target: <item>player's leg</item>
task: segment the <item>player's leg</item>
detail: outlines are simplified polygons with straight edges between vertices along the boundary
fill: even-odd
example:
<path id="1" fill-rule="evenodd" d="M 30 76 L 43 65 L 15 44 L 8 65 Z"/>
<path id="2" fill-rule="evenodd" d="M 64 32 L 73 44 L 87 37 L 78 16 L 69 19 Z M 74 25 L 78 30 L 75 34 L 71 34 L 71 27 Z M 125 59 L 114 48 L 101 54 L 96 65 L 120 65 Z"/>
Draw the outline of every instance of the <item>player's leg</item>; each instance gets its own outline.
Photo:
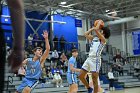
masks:
<path id="1" fill-rule="evenodd" d="M 79 78 L 81 81 L 86 87 L 87 88 L 89 88 L 89 84 L 87 80 L 86 79 L 87 72 L 88 71 L 81 69 L 80 73 Z"/>
<path id="2" fill-rule="evenodd" d="M 69 92 L 67 93 L 77 93 L 78 89 L 78 85 L 77 84 L 73 84 L 69 86 Z"/>
<path id="3" fill-rule="evenodd" d="M 39 82 L 40 81 L 34 80 L 30 80 L 32 79 L 28 80 L 28 78 L 26 84 L 28 85 L 24 88 L 22 92 L 25 93 L 29 93 L 36 87 Z"/>
<path id="4" fill-rule="evenodd" d="M 82 67 L 82 70 L 80 72 L 79 78 L 84 85 L 85 85 L 88 90 L 88 93 L 92 93 L 93 89 L 93 88 L 90 87 L 88 82 L 86 78 L 88 70 L 89 72 L 90 70 L 89 61 L 90 63 L 89 57 L 85 62 Z"/>
<path id="5" fill-rule="evenodd" d="M 63 82 L 62 79 L 59 79 L 59 86 L 62 87 L 63 87 L 62 82 Z"/>
<path id="6" fill-rule="evenodd" d="M 102 88 L 101 87 L 99 76 L 98 79 L 98 92 L 102 92 L 101 93 L 105 90 Z"/>
<path id="7" fill-rule="evenodd" d="M 92 78 L 94 89 L 94 93 L 97 93 L 98 91 L 98 79 L 99 75 L 98 72 L 92 72 Z"/>
<path id="8" fill-rule="evenodd" d="M 28 81 L 25 77 L 22 81 L 22 82 L 17 88 L 15 93 L 22 93 L 23 89 L 27 86 L 29 85 L 27 83 Z"/>
<path id="9" fill-rule="evenodd" d="M 24 88 L 22 92 L 23 93 L 30 93 L 31 92 L 31 88 L 27 86 L 27 87 Z"/>
<path id="10" fill-rule="evenodd" d="M 88 58 L 87 58 L 83 65 L 79 75 L 79 78 L 81 81 L 86 87 L 86 88 L 90 88 L 88 81 L 86 79 L 87 74 L 89 70 L 89 62 L 88 64 L 89 60 Z"/>
<path id="11" fill-rule="evenodd" d="M 98 58 L 94 59 L 93 60 L 89 62 L 90 66 L 90 70 L 92 73 L 92 78 L 94 89 L 94 93 L 97 93 L 98 91 L 98 84 L 99 72 L 101 64 L 100 59 L 96 59 Z"/>
<path id="12" fill-rule="evenodd" d="M 67 73 L 67 80 L 69 85 L 69 89 L 68 93 L 77 93 L 78 89 L 77 80 L 77 75 L 72 73 Z"/>

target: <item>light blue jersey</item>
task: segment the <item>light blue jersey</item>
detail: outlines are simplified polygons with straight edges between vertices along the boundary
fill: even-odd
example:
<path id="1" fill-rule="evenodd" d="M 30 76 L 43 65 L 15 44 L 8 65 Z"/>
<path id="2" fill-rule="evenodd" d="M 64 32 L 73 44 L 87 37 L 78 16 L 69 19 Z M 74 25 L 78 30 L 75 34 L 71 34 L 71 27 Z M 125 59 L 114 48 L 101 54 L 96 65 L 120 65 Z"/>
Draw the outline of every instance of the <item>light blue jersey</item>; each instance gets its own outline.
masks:
<path id="1" fill-rule="evenodd" d="M 77 68 L 77 65 L 76 58 L 74 58 L 73 56 L 69 59 L 68 64 L 68 71 L 66 72 L 71 73 L 70 66 L 70 64 L 73 64 L 73 67 L 76 68 Z"/>
<path id="2" fill-rule="evenodd" d="M 74 68 L 77 68 L 77 64 L 76 59 L 77 58 L 71 57 L 68 62 L 68 67 L 67 76 L 67 80 L 69 85 L 77 83 L 77 74 L 76 73 L 71 71 L 70 68 L 70 64 L 72 64 Z"/>
<path id="3" fill-rule="evenodd" d="M 18 86 L 16 91 L 19 93 L 22 93 L 23 89 L 28 86 L 29 87 L 32 89 L 34 89 L 39 82 L 39 78 L 41 77 L 42 69 L 41 70 L 40 60 L 38 59 L 37 61 L 33 62 L 33 58 L 28 58 L 28 61 L 26 65 L 27 65 L 25 78 L 23 79 L 21 84 Z"/>
<path id="4" fill-rule="evenodd" d="M 34 79 L 39 79 L 41 75 L 42 71 L 40 62 L 39 58 L 37 61 L 33 62 L 33 58 L 28 58 L 27 66 L 25 78 Z"/>

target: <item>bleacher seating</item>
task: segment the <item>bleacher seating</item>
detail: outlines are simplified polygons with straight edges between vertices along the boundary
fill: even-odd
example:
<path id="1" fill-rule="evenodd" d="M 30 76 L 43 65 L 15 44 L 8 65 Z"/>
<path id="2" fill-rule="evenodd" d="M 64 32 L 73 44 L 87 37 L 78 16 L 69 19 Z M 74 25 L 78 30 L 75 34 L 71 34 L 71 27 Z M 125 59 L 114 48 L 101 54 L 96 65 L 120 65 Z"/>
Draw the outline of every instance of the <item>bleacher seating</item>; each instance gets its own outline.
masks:
<path id="1" fill-rule="evenodd" d="M 121 76 L 115 77 L 115 84 L 114 82 L 115 89 L 123 89 L 123 87 L 133 87 L 140 86 L 140 72 L 135 72 L 133 68 L 132 70 L 132 66 L 131 64 L 127 64 L 123 66 L 123 76 Z M 37 87 L 31 92 L 34 93 L 66 93 L 68 90 L 68 84 L 66 80 L 66 73 L 64 73 L 62 77 L 63 78 L 63 82 L 64 88 L 56 88 L 55 85 L 49 82 L 46 82 L 43 86 L 41 83 L 37 85 Z M 109 87 L 109 82 L 107 77 L 106 76 L 112 64 L 114 64 L 113 59 L 113 55 L 112 55 L 108 53 L 104 53 L 102 56 L 103 60 L 102 59 L 102 64 L 101 73 L 102 71 L 100 78 L 101 82 L 101 86 L 105 89 L 108 89 Z M 4 92 L 7 93 L 7 91 L 11 92 L 12 93 L 14 92 L 17 87 L 21 82 L 19 77 L 15 77 L 14 74 L 9 72 L 8 64 L 6 63 L 5 69 L 6 68 L 5 72 L 6 72 L 5 76 L 6 76 L 5 80 L 6 84 L 5 82 L 5 87 Z M 84 86 L 80 81 L 79 83 L 79 91 L 82 91 L 80 92 L 84 93 L 86 90 Z M 83 51 L 81 54 L 79 52 L 79 55 L 83 55 L 79 57 L 82 59 L 80 60 L 84 61 L 86 58 L 88 53 L 86 54 L 85 55 Z M 9 83 L 8 80 L 8 76 L 12 76 L 13 83 Z M 46 62 L 45 64 L 46 66 L 50 66 L 50 62 Z M 7 86 L 8 83 L 8 88 L 9 90 L 6 90 Z M 34 55 L 30 55 L 31 57 Z M 11 81 L 11 77 L 9 80 Z M 81 63 L 83 63 L 82 61 Z"/>

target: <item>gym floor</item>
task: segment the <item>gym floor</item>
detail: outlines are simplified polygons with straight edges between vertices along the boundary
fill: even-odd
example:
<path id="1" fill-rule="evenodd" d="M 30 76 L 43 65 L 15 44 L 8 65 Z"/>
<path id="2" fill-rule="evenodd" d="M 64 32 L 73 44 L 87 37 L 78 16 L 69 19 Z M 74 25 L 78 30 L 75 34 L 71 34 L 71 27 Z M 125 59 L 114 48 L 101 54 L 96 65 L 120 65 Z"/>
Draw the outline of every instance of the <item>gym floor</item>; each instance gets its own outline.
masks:
<path id="1" fill-rule="evenodd" d="M 122 90 L 117 90 L 105 92 L 108 93 L 140 93 L 140 87 L 135 87 L 133 88 L 126 88 Z M 86 92 L 77 92 L 80 93 L 88 93 Z"/>
<path id="2" fill-rule="evenodd" d="M 118 90 L 107 92 L 110 93 L 140 93 L 140 87 L 135 87 L 137 88 L 127 88 L 123 90 Z"/>

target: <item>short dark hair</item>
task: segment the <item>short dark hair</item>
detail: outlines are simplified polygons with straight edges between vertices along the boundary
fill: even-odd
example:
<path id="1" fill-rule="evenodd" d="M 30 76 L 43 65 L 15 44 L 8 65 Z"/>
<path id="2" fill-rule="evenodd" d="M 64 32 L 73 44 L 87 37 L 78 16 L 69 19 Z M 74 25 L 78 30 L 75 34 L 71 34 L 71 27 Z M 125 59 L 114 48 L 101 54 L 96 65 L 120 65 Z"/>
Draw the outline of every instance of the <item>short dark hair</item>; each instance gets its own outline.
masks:
<path id="1" fill-rule="evenodd" d="M 40 47 L 37 47 L 35 48 L 31 51 L 36 52 L 37 48 L 38 49 L 44 50 Z"/>
<path id="2" fill-rule="evenodd" d="M 108 27 L 104 27 L 102 28 L 104 36 L 107 40 L 109 38 L 111 34 L 110 33 L 110 29 Z"/>
<path id="3" fill-rule="evenodd" d="M 76 49 L 72 49 L 71 53 L 72 52 L 73 53 L 74 52 L 78 52 L 78 50 Z"/>

